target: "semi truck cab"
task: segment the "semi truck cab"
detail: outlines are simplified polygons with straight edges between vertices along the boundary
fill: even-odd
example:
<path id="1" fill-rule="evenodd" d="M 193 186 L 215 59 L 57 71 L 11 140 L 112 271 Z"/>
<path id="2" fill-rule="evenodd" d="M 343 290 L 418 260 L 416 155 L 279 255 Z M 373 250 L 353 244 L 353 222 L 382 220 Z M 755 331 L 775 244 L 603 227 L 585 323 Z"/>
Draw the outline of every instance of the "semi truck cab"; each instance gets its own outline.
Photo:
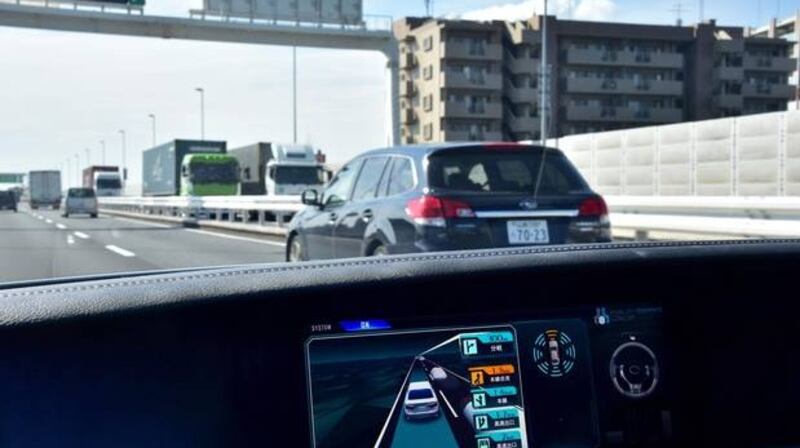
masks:
<path id="1" fill-rule="evenodd" d="M 306 145 L 276 145 L 274 156 L 267 164 L 266 171 L 267 175 L 265 180 L 267 193 L 275 195 L 300 195 L 305 189 L 321 189 L 326 182 L 327 174 L 324 165 L 325 160 L 321 152 L 315 152 L 313 147 Z"/>
<path id="2" fill-rule="evenodd" d="M 94 188 L 98 197 L 117 197 L 122 195 L 122 178 L 118 172 L 96 172 L 94 175 Z"/>
<path id="3" fill-rule="evenodd" d="M 239 164 L 236 158 L 227 154 L 198 153 L 185 155 L 181 164 L 181 196 L 229 196 L 238 194 L 240 181 Z"/>

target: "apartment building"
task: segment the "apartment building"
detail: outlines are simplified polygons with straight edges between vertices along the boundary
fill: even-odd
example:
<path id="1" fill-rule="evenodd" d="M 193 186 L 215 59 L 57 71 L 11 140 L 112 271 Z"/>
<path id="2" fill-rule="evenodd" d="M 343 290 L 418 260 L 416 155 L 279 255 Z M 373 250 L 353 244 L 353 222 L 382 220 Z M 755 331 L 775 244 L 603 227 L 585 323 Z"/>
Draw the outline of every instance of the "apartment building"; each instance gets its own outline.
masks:
<path id="1" fill-rule="evenodd" d="M 759 28 L 750 30 L 749 36 L 756 38 L 779 38 L 787 40 L 791 43 L 791 56 L 797 64 L 789 78 L 789 83 L 795 87 L 795 91 L 789 106 L 793 110 L 800 110 L 800 9 L 791 16 L 781 19 L 774 18 L 770 20 L 768 24 Z"/>
<path id="2" fill-rule="evenodd" d="M 535 16 L 525 22 L 476 22 L 418 18 L 407 18 L 394 23 L 401 55 L 402 138 L 405 143 L 468 140 L 524 140 L 541 138 L 539 107 L 542 88 L 546 89 L 549 137 L 745 114 L 784 109 L 794 91 L 787 81 L 796 61 L 790 58 L 790 45 L 783 39 L 748 36 L 742 28 L 718 27 L 713 21 L 689 27 L 624 24 L 559 20 L 554 17 Z M 541 77 L 542 26 L 547 20 L 547 77 Z"/>

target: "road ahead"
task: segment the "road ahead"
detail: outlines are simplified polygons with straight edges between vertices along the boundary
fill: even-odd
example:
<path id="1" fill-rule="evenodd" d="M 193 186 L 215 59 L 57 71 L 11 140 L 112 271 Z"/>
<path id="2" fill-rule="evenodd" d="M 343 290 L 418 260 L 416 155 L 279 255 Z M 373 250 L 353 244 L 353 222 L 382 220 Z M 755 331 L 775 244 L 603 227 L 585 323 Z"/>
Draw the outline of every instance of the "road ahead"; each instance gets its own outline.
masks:
<path id="1" fill-rule="evenodd" d="M 102 215 L 96 219 L 81 216 L 64 218 L 57 211 L 20 209 L 19 213 L 0 210 L 0 282 L 105 273 L 282 261 L 285 257 L 282 240 L 208 231 Z"/>

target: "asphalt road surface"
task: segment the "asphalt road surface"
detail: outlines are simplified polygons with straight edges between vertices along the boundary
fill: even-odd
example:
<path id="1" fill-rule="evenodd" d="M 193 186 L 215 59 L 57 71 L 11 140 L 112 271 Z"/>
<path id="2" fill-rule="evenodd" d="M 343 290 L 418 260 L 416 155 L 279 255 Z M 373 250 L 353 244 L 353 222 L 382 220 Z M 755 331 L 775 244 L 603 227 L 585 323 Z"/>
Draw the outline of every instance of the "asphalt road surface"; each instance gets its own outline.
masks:
<path id="1" fill-rule="evenodd" d="M 96 219 L 80 216 L 64 218 L 57 211 L 20 208 L 20 212 L 0 211 L 0 282 L 38 279 L 93 274 L 227 265 L 284 261 L 285 248 L 282 239 L 186 228 L 179 226 L 101 215 Z"/>

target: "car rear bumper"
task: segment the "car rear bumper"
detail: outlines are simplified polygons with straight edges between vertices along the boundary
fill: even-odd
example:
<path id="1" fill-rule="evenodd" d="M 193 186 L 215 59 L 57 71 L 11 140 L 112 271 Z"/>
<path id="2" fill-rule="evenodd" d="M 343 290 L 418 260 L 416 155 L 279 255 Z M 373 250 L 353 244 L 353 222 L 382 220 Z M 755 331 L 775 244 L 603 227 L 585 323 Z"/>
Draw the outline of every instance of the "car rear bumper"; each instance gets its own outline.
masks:
<path id="1" fill-rule="evenodd" d="M 97 214 L 98 212 L 97 208 L 79 207 L 69 206 L 65 208 L 65 213 L 72 214 Z"/>
<path id="2" fill-rule="evenodd" d="M 411 411 L 404 407 L 404 413 L 407 418 L 412 419 L 422 419 L 431 418 L 435 417 L 439 415 L 439 408 L 437 405 L 435 408 L 417 411 Z"/>

